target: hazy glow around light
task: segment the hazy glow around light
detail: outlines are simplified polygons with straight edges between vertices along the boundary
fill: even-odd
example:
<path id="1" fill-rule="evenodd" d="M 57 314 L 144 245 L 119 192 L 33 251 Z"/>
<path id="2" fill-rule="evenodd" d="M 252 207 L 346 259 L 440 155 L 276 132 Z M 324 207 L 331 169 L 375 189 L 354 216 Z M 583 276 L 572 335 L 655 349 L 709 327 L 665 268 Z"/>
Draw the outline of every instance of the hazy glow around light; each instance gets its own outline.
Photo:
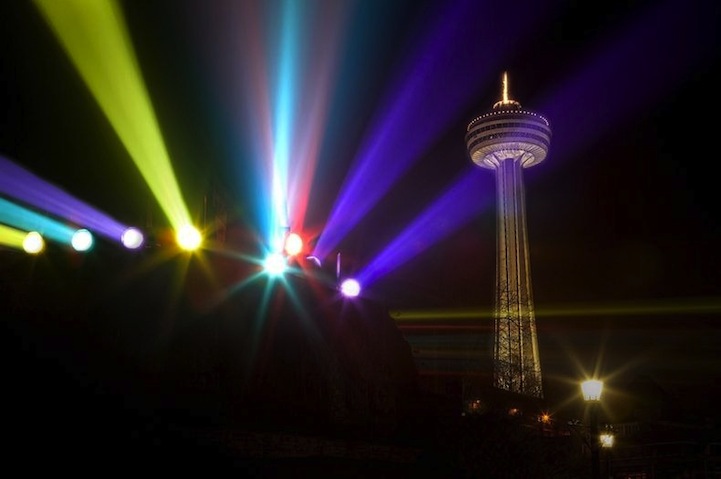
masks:
<path id="1" fill-rule="evenodd" d="M 124 246 L 129 249 L 136 249 L 143 245 L 144 237 L 142 233 L 136 228 L 131 227 L 126 230 L 122 235 L 121 240 Z"/>
<path id="2" fill-rule="evenodd" d="M 82 252 L 90 250 L 92 248 L 94 241 L 91 232 L 86 229 L 79 229 L 73 234 L 71 242 L 72 247 L 77 251 Z"/>
<path id="3" fill-rule="evenodd" d="M 340 289 L 342 294 L 347 297 L 357 297 L 360 293 L 361 288 L 360 284 L 357 280 L 350 278 L 344 280 L 341 284 Z"/>
<path id="4" fill-rule="evenodd" d="M 30 254 L 37 254 L 43 251 L 45 246 L 45 243 L 41 235 L 37 232 L 28 232 L 25 237 L 22 244 L 25 251 Z"/>
<path id="5" fill-rule="evenodd" d="M 188 224 L 183 226 L 177 231 L 176 238 L 177 243 L 182 249 L 190 251 L 197 249 L 202 244 L 202 236 L 199 230 L 191 225 Z"/>
<path id="6" fill-rule="evenodd" d="M 122 9 L 116 0 L 63 0 L 34 0 L 36 4 L 112 125 L 172 226 L 177 229 L 190 222 L 187 208 L 182 198 L 149 96 L 142 79 L 125 24 Z"/>

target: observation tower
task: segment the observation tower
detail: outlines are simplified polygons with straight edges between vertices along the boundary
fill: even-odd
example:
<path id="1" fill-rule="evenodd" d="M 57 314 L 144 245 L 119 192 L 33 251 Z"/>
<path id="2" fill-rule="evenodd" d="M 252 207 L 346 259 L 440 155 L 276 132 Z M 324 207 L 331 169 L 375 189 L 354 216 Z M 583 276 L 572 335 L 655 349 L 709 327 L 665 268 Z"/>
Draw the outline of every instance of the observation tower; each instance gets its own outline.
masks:
<path id="1" fill-rule="evenodd" d="M 476 118 L 468 125 L 465 140 L 470 157 L 476 165 L 495 171 L 496 178 L 497 234 L 496 276 L 494 314 L 495 330 L 493 365 L 494 387 L 512 392 L 543 399 L 542 381 L 532 293 L 523 178 L 523 169 L 538 164 L 546 158 L 550 146 L 551 130 L 546 118 L 522 108 L 519 103 L 509 98 L 507 73 L 503 73 L 502 99 L 495 103 L 492 110 Z"/>

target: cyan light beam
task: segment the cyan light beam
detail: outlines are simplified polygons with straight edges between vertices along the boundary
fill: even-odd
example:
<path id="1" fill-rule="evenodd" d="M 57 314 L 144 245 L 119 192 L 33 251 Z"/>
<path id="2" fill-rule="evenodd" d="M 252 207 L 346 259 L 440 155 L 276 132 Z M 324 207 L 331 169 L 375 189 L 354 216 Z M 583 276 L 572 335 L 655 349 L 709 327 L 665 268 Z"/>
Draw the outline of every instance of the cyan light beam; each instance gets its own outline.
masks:
<path id="1" fill-rule="evenodd" d="M 70 245 L 76 229 L 29 209 L 11 202 L 0 197 L 0 222 L 20 230 L 29 231 L 36 231 L 44 237 L 66 245 Z"/>

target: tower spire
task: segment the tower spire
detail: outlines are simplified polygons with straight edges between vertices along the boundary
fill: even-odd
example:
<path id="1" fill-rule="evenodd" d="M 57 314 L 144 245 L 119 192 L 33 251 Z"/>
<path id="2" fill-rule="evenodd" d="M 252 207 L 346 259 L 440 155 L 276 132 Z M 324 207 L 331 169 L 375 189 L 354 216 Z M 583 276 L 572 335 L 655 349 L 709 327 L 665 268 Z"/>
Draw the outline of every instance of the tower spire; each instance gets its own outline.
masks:
<path id="1" fill-rule="evenodd" d="M 508 74 L 504 70 L 502 78 L 502 91 L 501 100 L 494 104 L 493 109 L 520 109 L 521 107 L 520 103 L 514 100 L 510 99 L 509 91 L 509 87 Z"/>

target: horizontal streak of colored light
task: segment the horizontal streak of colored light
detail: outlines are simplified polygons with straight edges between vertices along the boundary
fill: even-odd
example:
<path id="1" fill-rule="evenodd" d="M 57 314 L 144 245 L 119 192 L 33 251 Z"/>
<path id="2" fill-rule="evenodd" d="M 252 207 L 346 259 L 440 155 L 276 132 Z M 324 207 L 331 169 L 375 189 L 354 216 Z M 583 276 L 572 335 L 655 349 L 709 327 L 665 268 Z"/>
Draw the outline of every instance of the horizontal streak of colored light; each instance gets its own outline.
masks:
<path id="1" fill-rule="evenodd" d="M 55 220 L 42 215 L 36 212 L 1 198 L 0 199 L 0 222 L 24 231 L 36 231 L 45 237 L 67 245 L 71 244 L 72 237 L 76 230 Z"/>
<path id="2" fill-rule="evenodd" d="M 535 313 L 536 317 L 566 317 L 636 315 L 703 314 L 711 314 L 721 312 L 721 298 L 678 298 L 666 300 L 625 302 L 620 304 L 576 304 L 536 307 Z M 474 309 L 429 309 L 425 310 L 397 310 L 390 313 L 391 317 L 396 321 L 427 321 L 488 318 L 493 316 L 488 310 Z"/>
<path id="3" fill-rule="evenodd" d="M 489 80 L 497 78 L 500 62 L 512 44 L 530 37 L 532 30 L 531 25 L 549 13 L 547 6 L 531 6 L 521 15 L 513 15 L 513 37 L 507 35 L 507 21 L 503 8 L 483 10 L 476 1 L 460 1 L 441 4 L 446 10 L 435 13 L 433 26 L 423 29 L 428 35 L 413 44 L 420 45 L 401 67 L 397 78 L 388 89 L 386 99 L 378 111 L 371 127 L 339 193 L 324 230 L 318 241 L 314 255 L 324 259 L 393 186 L 396 182 L 464 111 Z M 488 49 L 482 61 L 469 60 L 473 55 L 459 55 L 475 45 L 497 45 L 501 48 Z M 480 9 L 484 15 L 484 28 L 478 28 L 477 20 Z M 511 38 L 509 44 L 499 44 L 499 38 Z M 458 158 L 458 162 L 465 162 L 466 158 Z"/>
<path id="4" fill-rule="evenodd" d="M 115 130 L 173 227 L 179 229 L 191 223 L 186 206 L 182 198 L 149 96 L 142 79 L 125 24 L 122 10 L 115 0 L 68 0 L 60 2 L 53 0 L 35 0 L 35 3 L 54 32 Z"/>
<path id="5" fill-rule="evenodd" d="M 459 360 L 467 360 L 486 359 L 486 351 L 476 349 L 442 350 L 437 350 L 429 349 L 421 350 L 413 349 L 413 355 L 415 359 L 436 359 Z"/>
<path id="6" fill-rule="evenodd" d="M 48 212 L 91 230 L 119 242 L 123 233 L 129 227 L 120 223 L 109 216 L 83 202 L 61 189 L 45 181 L 0 155 L 0 192 L 40 210 Z"/>
<path id="7" fill-rule="evenodd" d="M 425 377 L 447 376 L 466 377 L 485 377 L 489 375 L 483 373 L 472 371 L 462 370 L 456 371 L 440 370 L 424 369 L 420 369 L 418 372 L 420 376 Z"/>
<path id="8" fill-rule="evenodd" d="M 546 93 L 538 111 L 553 120 L 552 125 L 558 139 L 554 144 L 554 157 L 571 159 L 574 154 L 610 132 L 617 132 L 627 120 L 638 114 L 647 114 L 659 100 L 663 100 L 682 82 L 689 79 L 693 69 L 711 61 L 716 52 L 717 12 L 704 12 L 703 8 L 690 7 L 682 0 L 650 3 L 649 11 L 591 57 L 578 74 L 554 85 L 554 90 Z"/>
<path id="9" fill-rule="evenodd" d="M 0 245 L 6 246 L 18 249 L 23 249 L 23 243 L 28 232 L 13 228 L 0 224 Z"/>
<path id="10" fill-rule="evenodd" d="M 402 324 L 397 327 L 398 329 L 404 332 L 423 331 L 465 331 L 469 332 L 478 331 L 486 331 L 493 328 L 489 326 L 465 325 L 456 325 L 434 324 Z"/>
<path id="11" fill-rule="evenodd" d="M 474 170 L 463 173 L 450 189 L 429 207 L 362 270 L 356 276 L 362 284 L 369 285 L 383 276 L 454 232 L 460 227 L 472 219 L 492 202 L 494 194 L 480 190 L 479 184 L 481 172 Z"/>

